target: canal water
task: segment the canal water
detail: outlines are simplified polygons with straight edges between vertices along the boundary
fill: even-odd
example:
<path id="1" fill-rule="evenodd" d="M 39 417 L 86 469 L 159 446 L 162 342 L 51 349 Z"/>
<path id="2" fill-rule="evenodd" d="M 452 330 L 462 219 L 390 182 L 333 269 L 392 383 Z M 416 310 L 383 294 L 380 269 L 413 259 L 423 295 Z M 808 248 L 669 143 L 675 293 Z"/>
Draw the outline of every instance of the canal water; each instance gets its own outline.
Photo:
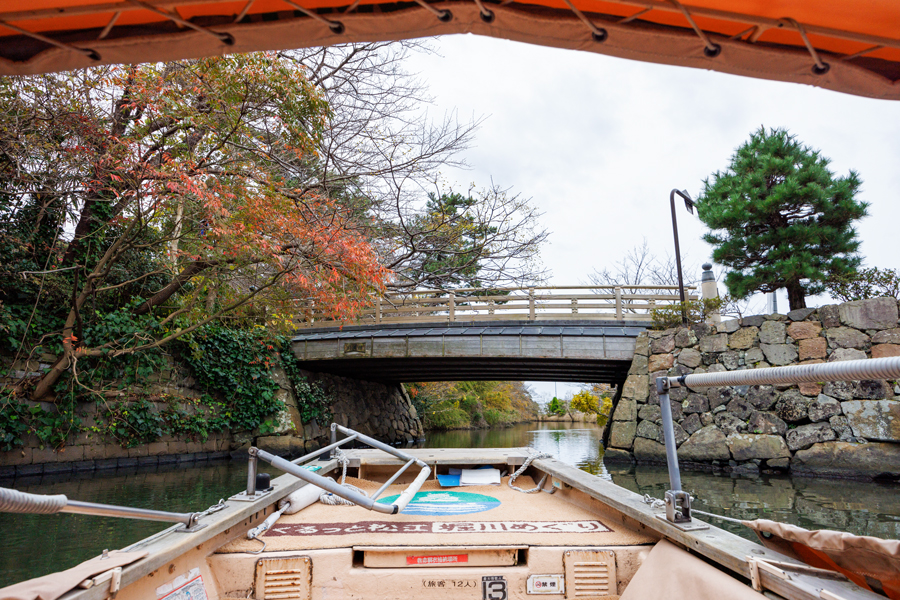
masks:
<path id="1" fill-rule="evenodd" d="M 683 487 L 696 497 L 695 508 L 740 519 L 768 518 L 812 529 L 829 528 L 890 539 L 900 538 L 900 484 L 862 482 L 767 475 L 752 477 L 683 471 Z M 238 491 L 246 484 L 246 462 L 234 461 L 194 467 L 176 466 L 142 470 L 100 472 L 62 479 L 53 477 L 0 480 L 0 486 L 44 494 L 66 494 L 70 499 L 185 512 L 199 511 Z M 99 553 L 103 548 L 121 548 L 168 526 L 164 524 L 77 515 L 20 515 L 0 514 L 0 586 L 68 568 Z M 430 432 L 425 447 L 532 447 L 635 492 L 661 498 L 669 483 L 665 468 L 603 465 L 599 428 L 579 424 L 531 423 L 504 429 L 440 432 Z M 741 525 L 712 521 L 720 526 L 752 540 L 754 536 Z M 261 470 L 276 474 L 272 468 L 261 464 Z"/>

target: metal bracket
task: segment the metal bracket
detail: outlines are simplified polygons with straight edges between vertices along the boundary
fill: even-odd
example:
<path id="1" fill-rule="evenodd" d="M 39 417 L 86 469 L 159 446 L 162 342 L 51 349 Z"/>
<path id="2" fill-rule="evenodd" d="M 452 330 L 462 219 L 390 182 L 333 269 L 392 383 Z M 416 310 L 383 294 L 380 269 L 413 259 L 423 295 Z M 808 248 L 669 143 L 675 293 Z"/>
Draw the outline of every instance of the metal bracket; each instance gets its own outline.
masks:
<path id="1" fill-rule="evenodd" d="M 695 519 L 688 522 L 675 522 L 669 521 L 664 513 L 656 513 L 655 517 L 673 526 L 682 531 L 687 532 L 706 530 L 711 526 Z"/>
<path id="2" fill-rule="evenodd" d="M 673 525 L 677 528 L 683 531 L 693 531 L 709 529 L 709 525 L 699 521 L 693 520 L 691 516 L 691 497 L 686 491 L 665 491 L 665 514 L 656 514 L 656 517 Z"/>
<path id="3" fill-rule="evenodd" d="M 258 490 L 252 495 L 248 495 L 246 490 L 242 491 L 239 493 L 229 497 L 229 501 L 233 500 L 243 502 L 254 502 L 272 493 L 275 488 L 274 483 L 272 488 L 265 491 Z"/>
<path id="4" fill-rule="evenodd" d="M 664 499 L 667 520 L 674 523 L 682 523 L 691 521 L 691 497 L 687 492 L 681 491 L 672 491 L 670 490 L 665 492 Z"/>
<path id="5" fill-rule="evenodd" d="M 175 530 L 180 533 L 194 533 L 195 531 L 199 531 L 205 527 L 206 527 L 206 523 L 198 523 L 196 520 L 200 518 L 201 513 L 195 513 L 191 515 L 191 522 L 184 526 Z"/>

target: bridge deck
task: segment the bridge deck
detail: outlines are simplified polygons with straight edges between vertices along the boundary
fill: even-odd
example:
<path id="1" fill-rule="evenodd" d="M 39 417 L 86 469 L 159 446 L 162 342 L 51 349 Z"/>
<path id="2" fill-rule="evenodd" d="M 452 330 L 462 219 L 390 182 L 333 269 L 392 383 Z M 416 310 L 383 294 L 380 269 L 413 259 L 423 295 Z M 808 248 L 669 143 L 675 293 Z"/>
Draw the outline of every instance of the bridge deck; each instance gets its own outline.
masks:
<path id="1" fill-rule="evenodd" d="M 376 381 L 532 380 L 619 383 L 624 380 L 634 353 L 635 337 L 648 326 L 641 322 L 619 322 L 614 326 L 599 326 L 596 322 L 570 321 L 557 322 L 514 321 L 485 323 L 428 323 L 382 326 L 308 329 L 292 338 L 292 348 L 305 369 Z"/>

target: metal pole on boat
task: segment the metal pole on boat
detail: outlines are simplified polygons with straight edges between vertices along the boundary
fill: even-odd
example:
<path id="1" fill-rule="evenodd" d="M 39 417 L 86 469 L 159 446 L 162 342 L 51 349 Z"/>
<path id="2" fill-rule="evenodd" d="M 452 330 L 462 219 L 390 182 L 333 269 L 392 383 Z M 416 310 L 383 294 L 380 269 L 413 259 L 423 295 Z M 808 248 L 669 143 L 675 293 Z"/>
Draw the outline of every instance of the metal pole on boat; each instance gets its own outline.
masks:
<path id="1" fill-rule="evenodd" d="M 659 399 L 666 452 L 667 464 L 671 491 L 678 492 L 682 490 L 679 466 L 677 458 L 677 448 L 674 433 L 674 426 L 671 413 L 671 406 L 668 381 L 667 377 L 659 377 L 656 381 Z"/>
<path id="2" fill-rule="evenodd" d="M 205 526 L 198 524 L 198 519 L 205 514 L 216 511 L 211 509 L 204 513 L 178 513 L 148 509 L 70 500 L 64 495 L 45 495 L 33 494 L 0 487 L 0 512 L 5 513 L 32 514 L 44 514 L 67 513 L 98 516 L 126 518 L 168 522 L 185 524 L 185 528 L 177 531 L 193 532 Z"/>
<path id="3" fill-rule="evenodd" d="M 665 520 L 684 530 L 705 529 L 708 525 L 691 520 L 691 496 L 682 490 L 679 466 L 677 456 L 677 449 L 674 432 L 674 426 L 671 411 L 671 403 L 669 395 L 670 383 L 670 377 L 660 377 L 656 379 L 657 392 L 659 397 L 668 471 L 671 489 L 665 492 Z"/>
<path id="4" fill-rule="evenodd" d="M 337 424 L 333 422 L 330 427 L 330 447 L 336 447 L 337 443 L 337 430 L 336 432 Z M 330 459 L 335 457 L 335 453 L 330 449 L 327 458 Z"/>
<path id="5" fill-rule="evenodd" d="M 253 447 L 249 453 L 247 483 L 247 498 L 254 498 L 256 491 L 257 463 L 257 457 Z"/>
<path id="6" fill-rule="evenodd" d="M 174 513 L 149 509 L 119 506 L 72 500 L 68 500 L 66 505 L 58 512 L 87 515 L 126 518 L 177 523 L 182 523 L 189 528 L 196 525 L 197 513 Z"/>

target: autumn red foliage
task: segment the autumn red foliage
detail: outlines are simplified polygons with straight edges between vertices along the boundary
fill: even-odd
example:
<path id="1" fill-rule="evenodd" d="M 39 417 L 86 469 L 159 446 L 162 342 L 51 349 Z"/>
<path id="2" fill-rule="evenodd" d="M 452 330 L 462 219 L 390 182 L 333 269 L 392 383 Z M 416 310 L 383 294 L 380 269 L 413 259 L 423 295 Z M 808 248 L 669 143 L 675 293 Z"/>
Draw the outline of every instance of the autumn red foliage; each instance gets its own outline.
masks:
<path id="1" fill-rule="evenodd" d="M 10 252 L 0 282 L 27 278 L 35 292 L 0 297 L 9 307 L 24 298 L 55 307 L 59 328 L 24 335 L 39 343 L 53 337 L 62 342 L 64 353 L 37 385 L 33 395 L 43 397 L 79 357 L 133 353 L 161 345 L 222 317 L 255 319 L 265 326 L 287 328 L 306 310 L 350 318 L 383 287 L 387 274 L 360 226 L 361 213 L 305 185 L 306 164 L 316 160 L 316 146 L 330 113 L 328 104 L 299 65 L 276 54 L 260 53 L 177 63 L 103 68 L 47 76 L 8 78 L 0 82 L 0 182 L 2 229 Z M 82 333 L 100 310 L 125 310 L 154 329 L 153 335 L 103 338 L 94 327 L 88 341 Z"/>

